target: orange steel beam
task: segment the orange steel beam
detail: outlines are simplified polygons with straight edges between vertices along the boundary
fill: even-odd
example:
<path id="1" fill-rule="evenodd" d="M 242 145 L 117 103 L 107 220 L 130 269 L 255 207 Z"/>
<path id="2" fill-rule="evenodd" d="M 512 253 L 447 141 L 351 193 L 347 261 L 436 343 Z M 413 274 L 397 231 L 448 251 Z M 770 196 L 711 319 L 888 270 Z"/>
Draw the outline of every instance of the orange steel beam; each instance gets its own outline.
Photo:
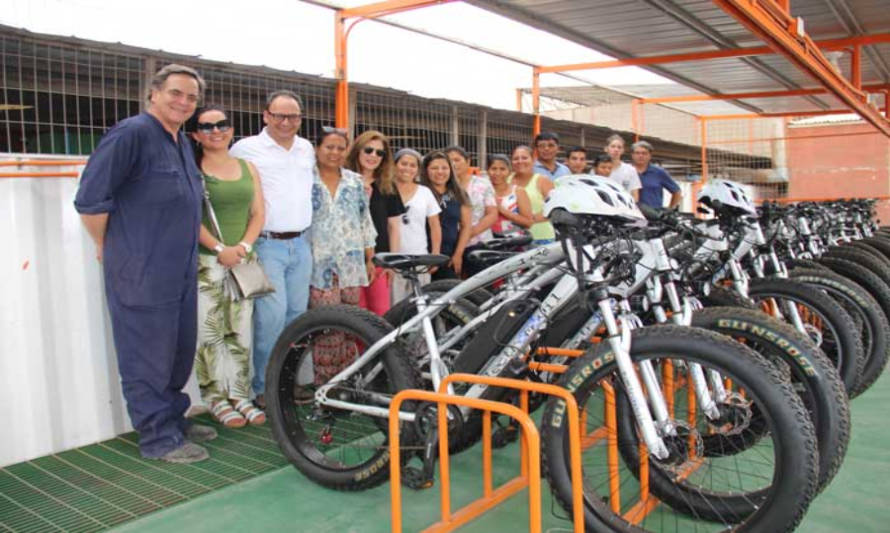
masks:
<path id="1" fill-rule="evenodd" d="M 335 18 L 334 32 L 335 44 L 335 76 L 337 83 L 335 94 L 335 126 L 339 128 L 348 128 L 349 120 L 349 94 L 347 61 L 348 39 L 349 33 L 356 23 L 362 20 L 375 18 L 414 9 L 452 2 L 453 0 L 387 0 L 355 7 L 336 10 L 334 14 Z M 346 21 L 350 18 L 359 19 L 346 29 Z"/>
<path id="2" fill-rule="evenodd" d="M 602 69 L 633 66 L 644 66 L 680 62 L 764 55 L 772 55 L 777 53 L 768 46 L 753 47 L 697 52 L 640 57 L 571 64 L 540 66 L 540 72 L 547 73 Z M 890 42 L 890 33 L 877 34 L 838 39 L 825 40 L 814 42 L 818 47 L 829 50 L 841 49 L 856 45 L 866 45 Z"/>
<path id="3" fill-rule="evenodd" d="M 719 100 L 732 100 L 739 99 L 785 97 L 815 95 L 828 93 L 828 90 L 823 88 L 814 88 L 810 89 L 783 90 L 769 91 L 757 91 L 737 93 L 727 93 L 711 95 L 704 94 L 698 95 L 683 95 L 677 96 L 644 98 L 640 99 L 642 103 L 649 104 L 674 103 Z M 890 84 L 873 84 L 860 87 L 867 92 L 877 92 L 886 90 L 890 90 Z"/>
<path id="4" fill-rule="evenodd" d="M 340 11 L 335 11 L 334 15 L 335 19 L 335 77 L 337 81 L 335 96 L 335 127 L 340 128 L 348 128 L 348 110 L 349 106 L 348 97 L 347 54 L 347 34 L 345 30 L 345 18 Z"/>
<path id="5" fill-rule="evenodd" d="M 0 172 L 0 178 L 76 178 L 81 174 L 71 171 L 73 172 Z"/>
<path id="6" fill-rule="evenodd" d="M 827 88 L 830 92 L 884 134 L 890 138 L 890 122 L 875 109 L 868 104 L 865 93 L 858 89 L 834 69 L 812 40 L 805 34 L 795 29 L 799 20 L 792 17 L 786 13 L 777 14 L 775 0 L 760 0 L 753 3 L 749 0 L 712 0 L 722 9 L 763 40 L 772 48 L 783 55 L 793 64 Z"/>
<path id="7" fill-rule="evenodd" d="M 826 110 L 796 111 L 756 114 L 735 114 L 707 115 L 699 117 L 709 120 L 730 120 L 753 119 L 791 117 L 803 117 L 829 115 L 850 114 L 854 114 L 854 111 L 843 109 L 845 110 Z"/>
<path id="8" fill-rule="evenodd" d="M 340 10 L 340 11 L 345 18 L 361 17 L 362 18 L 374 18 L 414 9 L 452 2 L 453 0 L 387 0 Z"/>
<path id="9" fill-rule="evenodd" d="M 862 89 L 861 66 L 861 45 L 854 45 L 851 52 L 851 81 L 854 87 L 858 89 Z"/>

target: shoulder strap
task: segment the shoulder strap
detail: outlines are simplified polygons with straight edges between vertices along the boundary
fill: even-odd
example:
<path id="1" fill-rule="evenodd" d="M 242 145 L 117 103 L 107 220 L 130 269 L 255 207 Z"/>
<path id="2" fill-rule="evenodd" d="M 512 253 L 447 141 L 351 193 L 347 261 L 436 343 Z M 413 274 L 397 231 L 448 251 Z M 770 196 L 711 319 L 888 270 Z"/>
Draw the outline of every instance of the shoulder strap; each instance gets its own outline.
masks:
<path id="1" fill-rule="evenodd" d="M 221 243 L 223 240 L 216 215 L 210 200 L 210 194 L 206 184 L 206 182 L 202 172 L 202 180 L 204 204 L 206 210 L 212 226 L 212 229 L 215 233 L 217 238 Z"/>

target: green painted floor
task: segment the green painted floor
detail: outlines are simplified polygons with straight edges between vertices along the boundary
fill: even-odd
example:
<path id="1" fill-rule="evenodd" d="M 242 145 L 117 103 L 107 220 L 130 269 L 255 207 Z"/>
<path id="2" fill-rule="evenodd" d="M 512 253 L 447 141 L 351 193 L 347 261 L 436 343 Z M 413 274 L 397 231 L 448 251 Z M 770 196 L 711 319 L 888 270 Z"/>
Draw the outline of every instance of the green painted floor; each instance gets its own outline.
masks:
<path id="1" fill-rule="evenodd" d="M 372 533 L 390 531 L 389 484 L 361 493 L 343 493 L 324 489 L 307 480 L 293 468 L 285 467 L 202 496 L 122 525 L 112 530 L 119 533 L 174 531 L 204 532 L 233 531 Z M 882 489 L 890 487 L 890 426 L 886 414 L 890 405 L 890 373 L 886 373 L 866 394 L 852 402 L 853 430 L 851 443 L 844 465 L 830 487 L 814 501 L 799 530 L 806 533 L 871 532 L 890 532 L 890 499 Z M 520 531 L 527 529 L 527 494 L 522 492 L 499 507 L 463 528 L 462 532 Z M 453 509 L 481 494 L 479 474 L 481 456 L 478 448 L 452 457 Z M 421 492 L 403 491 L 404 524 L 406 532 L 419 531 L 439 518 L 439 488 Z M 496 452 L 494 460 L 495 483 L 504 482 L 518 471 L 518 448 L 514 445 Z M 561 518 L 564 514 L 546 491 L 543 497 L 544 532 L 571 531 L 570 522 Z"/>

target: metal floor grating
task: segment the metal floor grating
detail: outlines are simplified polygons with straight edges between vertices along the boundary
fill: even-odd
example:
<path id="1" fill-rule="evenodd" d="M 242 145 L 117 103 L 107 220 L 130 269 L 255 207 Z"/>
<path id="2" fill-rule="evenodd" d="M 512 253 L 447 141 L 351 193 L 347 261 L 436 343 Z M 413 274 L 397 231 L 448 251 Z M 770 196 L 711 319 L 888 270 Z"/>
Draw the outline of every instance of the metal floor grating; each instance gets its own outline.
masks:
<path id="1" fill-rule="evenodd" d="M 17 464 L 0 469 L 0 533 L 85 532 L 101 531 L 138 517 L 278 468 L 287 464 L 267 426 L 226 429 L 204 416 L 197 417 L 196 422 L 214 425 L 220 435 L 217 439 L 203 444 L 211 453 L 209 460 L 189 465 L 177 465 L 142 459 L 139 454 L 136 433 L 129 433 L 110 440 Z"/>

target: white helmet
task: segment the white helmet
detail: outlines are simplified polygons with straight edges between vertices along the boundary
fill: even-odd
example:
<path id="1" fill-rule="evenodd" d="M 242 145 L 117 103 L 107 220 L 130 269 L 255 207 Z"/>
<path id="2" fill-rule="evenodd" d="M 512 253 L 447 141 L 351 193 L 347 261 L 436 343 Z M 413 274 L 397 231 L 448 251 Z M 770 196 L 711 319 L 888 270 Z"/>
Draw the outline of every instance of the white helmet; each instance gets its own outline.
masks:
<path id="1" fill-rule="evenodd" d="M 714 179 L 708 181 L 699 192 L 696 200 L 703 203 L 707 206 L 713 208 L 713 202 L 717 200 L 720 204 L 738 209 L 747 214 L 756 215 L 756 209 L 746 189 L 741 185 L 732 181 L 721 179 Z"/>
<path id="2" fill-rule="evenodd" d="M 555 183 L 556 187 L 552 190 L 544 206 L 543 213 L 547 217 L 555 209 L 563 209 L 573 214 L 580 215 L 595 215 L 620 218 L 624 223 L 630 223 L 637 226 L 645 226 L 647 221 L 636 205 L 632 197 L 611 179 L 587 174 L 567 176 L 557 179 Z"/>

